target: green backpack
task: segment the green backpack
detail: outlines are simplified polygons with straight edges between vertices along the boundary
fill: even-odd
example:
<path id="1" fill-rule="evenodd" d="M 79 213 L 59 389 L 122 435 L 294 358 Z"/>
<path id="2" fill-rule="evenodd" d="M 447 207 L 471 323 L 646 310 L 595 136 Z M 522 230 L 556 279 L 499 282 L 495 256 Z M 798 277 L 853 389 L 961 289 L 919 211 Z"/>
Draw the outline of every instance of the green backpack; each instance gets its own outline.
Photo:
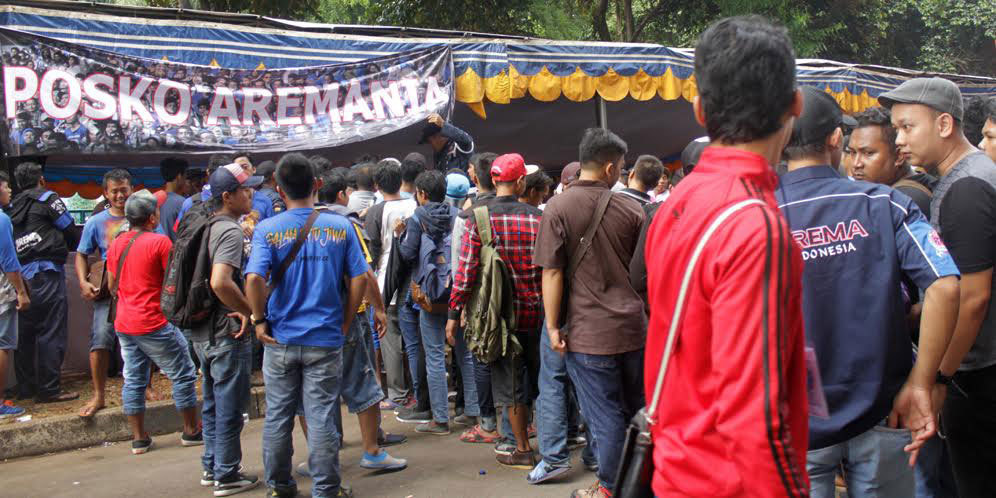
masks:
<path id="1" fill-rule="evenodd" d="M 521 355 L 522 348 L 513 333 L 517 329 L 514 299 L 513 279 L 508 266 L 501 258 L 495 245 L 487 205 L 473 209 L 477 228 L 482 243 L 480 251 L 478 274 L 465 309 L 466 317 L 465 339 L 469 349 L 480 362 L 491 363 L 507 355 Z"/>

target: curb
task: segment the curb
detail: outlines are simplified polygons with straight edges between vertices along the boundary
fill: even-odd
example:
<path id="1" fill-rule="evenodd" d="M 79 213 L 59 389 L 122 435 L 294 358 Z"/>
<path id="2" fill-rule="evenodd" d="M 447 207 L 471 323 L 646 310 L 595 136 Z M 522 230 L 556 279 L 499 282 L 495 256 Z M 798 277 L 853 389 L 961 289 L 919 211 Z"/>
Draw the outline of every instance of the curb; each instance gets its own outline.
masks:
<path id="1" fill-rule="evenodd" d="M 91 419 L 87 420 L 74 415 L 47 418 L 23 423 L 13 423 L 0 426 L 0 460 L 39 455 L 94 446 L 109 442 L 130 440 L 132 436 L 130 427 L 121 407 L 102 410 Z M 182 429 L 182 419 L 171 400 L 147 403 L 145 415 L 146 430 L 152 435 L 175 433 Z M 265 395 L 262 387 L 254 387 L 250 392 L 248 411 L 250 419 L 261 418 L 265 412 Z"/>

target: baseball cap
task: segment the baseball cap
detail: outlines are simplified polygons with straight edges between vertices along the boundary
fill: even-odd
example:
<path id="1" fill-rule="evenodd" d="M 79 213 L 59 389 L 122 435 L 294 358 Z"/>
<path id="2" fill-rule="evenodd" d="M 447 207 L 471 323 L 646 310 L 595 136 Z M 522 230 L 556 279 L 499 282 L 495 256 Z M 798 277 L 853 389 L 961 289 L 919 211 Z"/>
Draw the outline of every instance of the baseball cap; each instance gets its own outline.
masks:
<path id="1" fill-rule="evenodd" d="M 136 192 L 129 196 L 125 204 L 124 210 L 126 218 L 133 219 L 146 219 L 155 213 L 156 209 L 162 205 L 153 194 L 148 191 L 143 189 L 142 191 Z"/>
<path id="2" fill-rule="evenodd" d="M 271 179 L 276 169 L 276 162 L 269 160 L 261 162 L 256 169 L 256 175 L 260 176 L 266 180 Z"/>
<path id="3" fill-rule="evenodd" d="M 577 176 L 580 169 L 580 162 L 575 161 L 570 163 L 566 165 L 562 171 L 560 180 L 562 184 L 566 184 L 573 180 Z"/>
<path id="4" fill-rule="evenodd" d="M 538 171 L 538 167 L 534 165 L 526 166 L 523 157 L 516 153 L 512 153 L 499 156 L 492 162 L 491 175 L 495 182 L 512 182 L 533 172 Z"/>
<path id="5" fill-rule="evenodd" d="M 806 145 L 823 141 L 837 128 L 845 123 L 843 112 L 835 99 L 827 93 L 815 87 L 803 86 L 800 90 L 803 96 L 803 110 L 801 115 L 795 120 L 791 142 L 794 145 Z"/>
<path id="6" fill-rule="evenodd" d="M 885 107 L 891 109 L 893 105 L 898 103 L 907 104 L 921 104 L 932 108 L 942 113 L 948 113 L 958 121 L 962 121 L 964 116 L 964 109 L 961 92 L 957 85 L 949 80 L 937 77 L 929 78 L 916 78 L 908 80 L 896 88 L 880 95 L 877 100 Z"/>
<path id="7" fill-rule="evenodd" d="M 212 195 L 216 198 L 220 198 L 223 193 L 233 191 L 240 187 L 255 187 L 263 183 L 263 176 L 250 176 L 239 164 L 233 163 L 218 168 L 211 176 L 209 180 L 209 184 Z"/>
<path id="8" fill-rule="evenodd" d="M 458 173 L 451 173 L 446 176 L 446 197 L 454 199 L 462 199 L 466 197 L 470 188 L 470 182 L 465 175 Z"/>
<path id="9" fill-rule="evenodd" d="M 428 123 L 423 127 L 421 137 L 418 144 L 423 144 L 427 143 L 429 137 L 436 134 L 441 132 L 442 128 L 437 125 L 432 123 Z"/>
<path id="10" fill-rule="evenodd" d="M 686 174 L 690 173 L 699 160 L 704 149 L 708 146 L 710 142 L 708 137 L 700 137 L 688 144 L 682 152 L 680 158 L 685 175 Z"/>

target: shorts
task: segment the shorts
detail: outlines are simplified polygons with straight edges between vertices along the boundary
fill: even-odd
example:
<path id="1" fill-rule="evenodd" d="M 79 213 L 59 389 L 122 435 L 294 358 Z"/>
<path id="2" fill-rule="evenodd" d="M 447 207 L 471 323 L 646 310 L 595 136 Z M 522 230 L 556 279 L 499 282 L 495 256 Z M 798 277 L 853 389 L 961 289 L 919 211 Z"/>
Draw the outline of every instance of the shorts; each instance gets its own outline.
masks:
<path id="1" fill-rule="evenodd" d="M 111 299 L 106 299 L 93 302 L 93 314 L 90 338 L 90 352 L 98 350 L 113 351 L 115 346 L 116 336 L 113 326 L 108 320 Z"/>
<path id="2" fill-rule="evenodd" d="M 373 366 L 368 353 L 368 344 L 371 340 L 371 330 L 366 313 L 358 313 L 352 323 L 342 347 L 342 366 L 340 390 L 340 397 L 345 403 L 350 413 L 360 413 L 384 399 L 384 394 L 376 378 Z M 297 415 L 304 415 L 302 401 L 298 402 Z"/>
<path id="3" fill-rule="evenodd" d="M 18 313 L 16 309 L 16 302 L 8 302 L 10 303 L 0 304 L 0 350 L 16 350 L 18 347 Z"/>
<path id="4" fill-rule="evenodd" d="M 539 369 L 539 331 L 528 332 L 515 332 L 514 335 L 523 349 L 520 355 L 513 356 L 509 355 L 489 364 L 491 375 L 492 392 L 495 407 L 507 407 L 513 405 L 527 405 L 538 396 L 537 382 Z"/>

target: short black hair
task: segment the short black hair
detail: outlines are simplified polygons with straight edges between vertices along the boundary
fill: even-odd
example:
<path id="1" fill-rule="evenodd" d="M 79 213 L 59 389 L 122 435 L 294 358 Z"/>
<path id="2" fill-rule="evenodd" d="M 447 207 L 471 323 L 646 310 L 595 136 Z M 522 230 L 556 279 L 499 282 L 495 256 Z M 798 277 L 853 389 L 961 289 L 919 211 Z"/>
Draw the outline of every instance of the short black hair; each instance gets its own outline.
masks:
<path id="1" fill-rule="evenodd" d="M 241 157 L 245 157 L 251 164 L 255 165 L 254 157 L 250 152 L 246 151 L 240 151 L 232 154 L 233 160 L 237 159 Z"/>
<path id="2" fill-rule="evenodd" d="M 641 155 L 636 161 L 631 171 L 635 172 L 637 180 L 643 185 L 648 188 L 652 188 L 656 186 L 660 180 L 661 176 L 665 174 L 666 169 L 661 161 L 656 157 L 652 155 Z"/>
<path id="3" fill-rule="evenodd" d="M 373 170 L 376 164 L 372 163 L 363 163 L 351 168 L 349 176 L 350 182 L 356 190 L 370 191 L 374 190 Z"/>
<path id="4" fill-rule="evenodd" d="M 406 183 L 413 183 L 419 175 L 426 169 L 426 162 L 424 156 L 418 153 L 411 153 L 405 157 L 401 164 L 402 180 Z"/>
<path id="5" fill-rule="evenodd" d="M 616 161 L 627 153 L 628 149 L 627 144 L 617 135 L 605 128 L 587 128 L 583 134 L 579 148 L 579 155 L 582 168 L 596 166 L 601 167 L 607 163 Z"/>
<path id="6" fill-rule="evenodd" d="M 348 183 L 348 177 L 344 168 L 335 168 L 326 172 L 322 176 L 323 185 L 318 192 L 319 201 L 324 203 L 331 204 L 335 203 L 339 194 L 347 189 Z"/>
<path id="7" fill-rule="evenodd" d="M 331 161 L 327 158 L 318 154 L 308 157 L 308 161 L 310 162 L 314 169 L 316 175 L 322 175 L 326 172 L 332 170 L 332 165 Z"/>
<path id="8" fill-rule="evenodd" d="M 121 168 L 116 168 L 109 171 L 103 175 L 102 187 L 107 188 L 109 181 L 122 182 L 127 181 L 131 186 L 132 182 L 132 176 L 128 170 Z"/>
<path id="9" fill-rule="evenodd" d="M 162 177 L 165 182 L 172 182 L 181 174 L 185 175 L 186 171 L 189 167 L 189 163 L 185 159 L 174 157 L 169 157 L 164 159 L 160 163 L 160 172 Z"/>
<path id="10" fill-rule="evenodd" d="M 875 126 L 880 128 L 882 138 L 885 143 L 890 146 L 890 150 L 894 150 L 897 136 L 897 131 L 891 121 L 891 111 L 885 107 L 870 107 L 864 111 L 853 116 L 858 123 L 854 130 L 862 128 Z"/>
<path id="11" fill-rule="evenodd" d="M 986 118 L 996 124 L 996 96 L 987 98 L 985 109 L 986 111 Z"/>
<path id="12" fill-rule="evenodd" d="M 43 168 L 39 163 L 33 162 L 23 162 L 18 165 L 15 170 L 15 179 L 19 187 L 26 190 L 37 187 L 43 176 Z"/>
<path id="13" fill-rule="evenodd" d="M 982 129 L 985 125 L 987 118 L 986 106 L 988 98 L 980 96 L 975 96 L 968 99 L 965 103 L 964 110 L 963 125 L 962 129 L 966 137 L 973 146 L 978 144 L 982 139 Z"/>
<path id="14" fill-rule="evenodd" d="M 444 175 L 440 172 L 436 170 L 428 170 L 421 173 L 417 176 L 414 182 L 416 189 L 423 191 L 431 202 L 443 202 L 446 194 L 446 181 Z"/>
<path id="15" fill-rule="evenodd" d="M 278 184 L 289 199 L 294 200 L 306 199 L 311 194 L 314 183 L 316 172 L 308 158 L 299 153 L 288 153 L 283 156 L 278 163 L 275 175 Z"/>
<path id="16" fill-rule="evenodd" d="M 523 195 L 527 196 L 534 192 L 541 191 L 547 191 L 553 185 L 554 180 L 542 170 L 541 170 L 525 176 L 525 187 Z"/>
<path id="17" fill-rule="evenodd" d="M 365 153 L 358 157 L 354 160 L 353 164 L 374 163 L 378 163 L 378 158 L 370 153 Z"/>
<path id="18" fill-rule="evenodd" d="M 826 136 L 823 140 L 800 145 L 794 140 L 790 140 L 784 149 L 782 155 L 783 160 L 788 161 L 811 157 L 821 155 L 827 152 Z"/>
<path id="19" fill-rule="evenodd" d="M 498 156 L 496 153 L 486 152 L 475 154 L 468 160 L 474 168 L 475 175 L 477 176 L 478 181 L 483 188 L 489 191 L 495 190 L 495 185 L 490 173 L 493 162 Z"/>
<path id="20" fill-rule="evenodd" d="M 4 183 L 8 183 L 9 186 L 10 184 L 10 178 L 6 171 L 0 171 L 0 184 Z"/>
<path id="21" fill-rule="evenodd" d="M 795 56 L 787 30 L 758 15 L 724 18 L 714 23 L 702 33 L 695 48 L 694 73 L 701 104 L 704 110 L 707 133 L 712 141 L 734 144 L 751 142 L 770 136 L 782 127 L 782 117 L 792 105 L 796 88 Z"/>
<path id="22" fill-rule="evenodd" d="M 220 167 L 223 166 L 234 163 L 234 157 L 230 154 L 226 154 L 220 153 L 211 155 L 208 162 L 207 171 L 208 176 Z"/>
<path id="23" fill-rule="evenodd" d="M 391 195 L 396 194 L 400 189 L 402 181 L 402 174 L 401 165 L 395 160 L 386 160 L 379 161 L 374 172 L 374 181 L 380 191 L 383 193 Z"/>

